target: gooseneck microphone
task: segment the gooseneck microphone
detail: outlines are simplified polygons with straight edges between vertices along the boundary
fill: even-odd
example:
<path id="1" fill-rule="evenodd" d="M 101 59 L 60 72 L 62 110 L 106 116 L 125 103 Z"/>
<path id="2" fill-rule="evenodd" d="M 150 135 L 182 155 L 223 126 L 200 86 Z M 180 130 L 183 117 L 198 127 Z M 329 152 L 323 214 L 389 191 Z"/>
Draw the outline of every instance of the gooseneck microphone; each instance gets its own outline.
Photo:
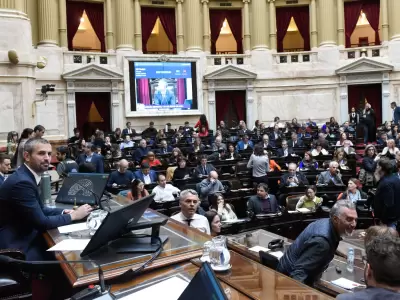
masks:
<path id="1" fill-rule="evenodd" d="M 37 266 L 44 265 L 55 265 L 73 263 L 91 263 L 95 265 L 98 269 L 99 283 L 99 287 L 96 286 L 85 289 L 71 297 L 72 300 L 101 299 L 116 299 L 114 295 L 106 288 L 103 270 L 99 264 L 92 260 L 72 260 L 50 261 L 26 261 L 12 258 L 6 255 L 0 255 L 0 265 L 7 266 L 14 266 L 23 271 L 30 273 L 38 271 Z"/>

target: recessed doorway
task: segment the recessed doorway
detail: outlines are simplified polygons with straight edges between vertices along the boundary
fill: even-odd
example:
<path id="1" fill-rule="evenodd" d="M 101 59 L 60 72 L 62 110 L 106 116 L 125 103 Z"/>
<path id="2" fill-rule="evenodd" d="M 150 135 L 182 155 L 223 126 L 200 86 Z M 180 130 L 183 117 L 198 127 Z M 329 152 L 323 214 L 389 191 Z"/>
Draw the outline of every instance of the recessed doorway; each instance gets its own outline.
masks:
<path id="1" fill-rule="evenodd" d="M 366 101 L 371 104 L 371 108 L 375 111 L 375 123 L 378 127 L 382 122 L 382 84 L 367 84 L 363 85 L 348 85 L 348 112 L 350 112 L 352 107 L 355 107 L 357 111 L 362 111 L 365 106 Z"/>
<path id="2" fill-rule="evenodd" d="M 244 120 L 247 125 L 246 118 L 246 91 L 216 91 L 215 95 L 216 99 L 216 119 L 218 125 L 220 121 L 224 121 L 228 127 L 236 127 L 239 123 L 240 120 Z"/>

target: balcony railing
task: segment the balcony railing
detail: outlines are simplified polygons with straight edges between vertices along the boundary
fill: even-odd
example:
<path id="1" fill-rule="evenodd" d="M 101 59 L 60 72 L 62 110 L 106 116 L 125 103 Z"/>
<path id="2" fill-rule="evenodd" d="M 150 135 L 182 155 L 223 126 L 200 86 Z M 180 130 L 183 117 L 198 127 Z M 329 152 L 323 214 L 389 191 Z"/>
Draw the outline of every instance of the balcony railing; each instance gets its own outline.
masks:
<path id="1" fill-rule="evenodd" d="M 302 63 L 306 63 L 315 62 L 318 60 L 318 56 L 317 52 L 311 51 L 305 51 L 301 52 L 285 52 L 273 54 L 273 58 L 275 63 L 278 64 L 285 64 Z"/>
<path id="2" fill-rule="evenodd" d="M 71 65 L 80 66 L 92 63 L 112 67 L 117 67 L 117 61 L 116 54 L 105 53 L 97 52 L 82 52 L 68 51 L 64 53 L 64 65 Z"/>
<path id="3" fill-rule="evenodd" d="M 388 50 L 387 46 L 383 46 L 380 45 L 376 46 L 370 46 L 360 47 L 348 48 L 341 50 L 340 51 L 340 59 L 343 60 L 356 59 L 362 57 L 367 57 L 371 58 L 376 57 L 383 57 L 388 55 Z"/>
<path id="4" fill-rule="evenodd" d="M 246 54 L 222 54 L 220 55 L 208 55 L 207 58 L 207 65 L 210 66 L 220 66 L 233 64 L 234 65 L 249 65 L 251 56 Z"/>

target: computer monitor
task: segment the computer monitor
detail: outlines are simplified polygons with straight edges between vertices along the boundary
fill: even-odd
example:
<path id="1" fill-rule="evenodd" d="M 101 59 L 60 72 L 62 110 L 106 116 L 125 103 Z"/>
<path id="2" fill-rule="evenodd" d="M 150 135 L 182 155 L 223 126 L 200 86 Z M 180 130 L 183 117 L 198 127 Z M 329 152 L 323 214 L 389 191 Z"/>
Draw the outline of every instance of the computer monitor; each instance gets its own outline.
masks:
<path id="1" fill-rule="evenodd" d="M 87 173 L 69 173 L 68 176 L 64 180 L 61 188 L 57 196 L 56 201 L 57 203 L 72 204 L 80 205 L 85 204 L 94 205 L 98 205 L 101 198 L 103 194 L 107 184 L 109 174 Z"/>
<path id="2" fill-rule="evenodd" d="M 148 196 L 108 213 L 108 214 L 87 245 L 80 255 L 82 257 L 89 254 L 94 252 L 103 246 L 121 237 L 122 234 L 126 233 L 126 229 L 128 225 L 132 225 L 137 223 L 140 219 L 146 210 L 154 199 L 155 193 Z"/>
<path id="3" fill-rule="evenodd" d="M 208 263 L 204 262 L 202 266 L 190 282 L 189 284 L 181 295 L 178 300 L 202 300 L 206 299 L 213 300 L 224 300 L 228 299 L 213 271 Z"/>

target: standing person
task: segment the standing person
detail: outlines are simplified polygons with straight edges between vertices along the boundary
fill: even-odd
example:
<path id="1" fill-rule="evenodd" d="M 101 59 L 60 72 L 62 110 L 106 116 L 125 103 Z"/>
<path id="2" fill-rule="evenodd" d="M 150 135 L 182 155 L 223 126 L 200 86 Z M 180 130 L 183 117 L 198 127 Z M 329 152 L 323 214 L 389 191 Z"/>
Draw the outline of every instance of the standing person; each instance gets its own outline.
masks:
<path id="1" fill-rule="evenodd" d="M 34 137 L 37 138 L 42 138 L 45 132 L 45 130 L 44 126 L 40 125 L 36 125 L 38 126 L 35 126 L 33 130 L 34 132 Z"/>
<path id="2" fill-rule="evenodd" d="M 18 144 L 18 133 L 14 131 L 10 131 L 7 138 L 7 155 L 9 155 L 11 157 L 15 155 Z"/>
<path id="3" fill-rule="evenodd" d="M 333 258 L 343 235 L 351 235 L 355 229 L 357 221 L 357 214 L 355 205 L 351 201 L 343 200 L 338 200 L 332 208 L 330 214 L 330 218 L 324 218 L 316 221 L 307 226 L 286 251 L 284 255 L 280 260 L 276 270 L 286 275 L 305 284 L 312 285 L 319 279 L 321 275 L 326 269 Z"/>
<path id="4" fill-rule="evenodd" d="M 79 155 L 77 159 L 76 158 L 76 162 L 79 166 L 84 163 L 90 163 L 95 166 L 96 172 L 97 173 L 104 173 L 104 164 L 103 157 L 100 155 L 96 153 L 97 148 L 96 146 L 91 144 L 92 143 L 87 143 L 83 146 L 84 154 Z"/>
<path id="5" fill-rule="evenodd" d="M 396 229 L 398 222 L 400 218 L 400 181 L 399 177 L 392 174 L 393 168 L 393 164 L 389 159 L 383 158 L 378 161 L 376 170 L 375 174 L 378 180 L 379 181 L 374 199 L 374 211 L 375 217 L 379 218 L 381 222 L 389 227 Z"/>
<path id="6" fill-rule="evenodd" d="M 77 163 L 73 160 L 71 159 L 69 155 L 69 151 L 68 147 L 64 146 L 57 147 L 57 151 L 56 156 L 59 162 L 56 169 L 58 174 L 61 176 L 65 176 L 69 174 L 71 172 L 78 172 L 79 167 Z"/>
<path id="7" fill-rule="evenodd" d="M 367 144 L 368 142 L 372 142 L 376 140 L 375 116 L 376 115 L 374 111 L 369 103 L 366 103 L 364 109 L 361 114 L 360 119 L 360 125 L 362 125 L 364 130 L 364 144 Z"/>
<path id="8" fill-rule="evenodd" d="M 34 136 L 34 132 L 33 129 L 29 128 L 25 128 L 21 134 L 16 151 L 16 152 L 13 158 L 13 164 L 16 168 L 17 167 L 21 166 L 24 162 L 24 155 L 23 157 L 24 150 L 24 146 L 27 140 L 33 137 Z"/>
<path id="9" fill-rule="evenodd" d="M 400 117 L 400 107 L 397 106 L 396 102 L 392 102 L 391 105 L 391 107 L 393 111 L 393 115 L 392 120 L 394 123 L 394 125 L 399 125 Z"/>
<path id="10" fill-rule="evenodd" d="M 206 128 L 205 129 L 206 136 L 208 136 L 209 126 L 207 119 L 207 118 L 204 114 L 202 115 L 201 115 L 198 121 L 195 125 L 194 127 L 195 129 L 197 128 L 199 129 L 198 132 L 202 132 L 202 128 Z"/>
<path id="11" fill-rule="evenodd" d="M 359 116 L 360 118 L 358 111 L 357 113 L 355 107 L 353 107 L 352 106 L 351 111 L 349 115 L 349 119 L 350 125 L 354 127 L 358 125 L 359 121 Z"/>
<path id="12" fill-rule="evenodd" d="M 269 160 L 267 155 L 265 155 L 262 146 L 256 144 L 253 154 L 251 155 L 249 160 L 247 166 L 248 169 L 252 169 L 252 181 L 255 183 L 268 183 L 268 177 L 267 173 L 269 170 Z"/>

